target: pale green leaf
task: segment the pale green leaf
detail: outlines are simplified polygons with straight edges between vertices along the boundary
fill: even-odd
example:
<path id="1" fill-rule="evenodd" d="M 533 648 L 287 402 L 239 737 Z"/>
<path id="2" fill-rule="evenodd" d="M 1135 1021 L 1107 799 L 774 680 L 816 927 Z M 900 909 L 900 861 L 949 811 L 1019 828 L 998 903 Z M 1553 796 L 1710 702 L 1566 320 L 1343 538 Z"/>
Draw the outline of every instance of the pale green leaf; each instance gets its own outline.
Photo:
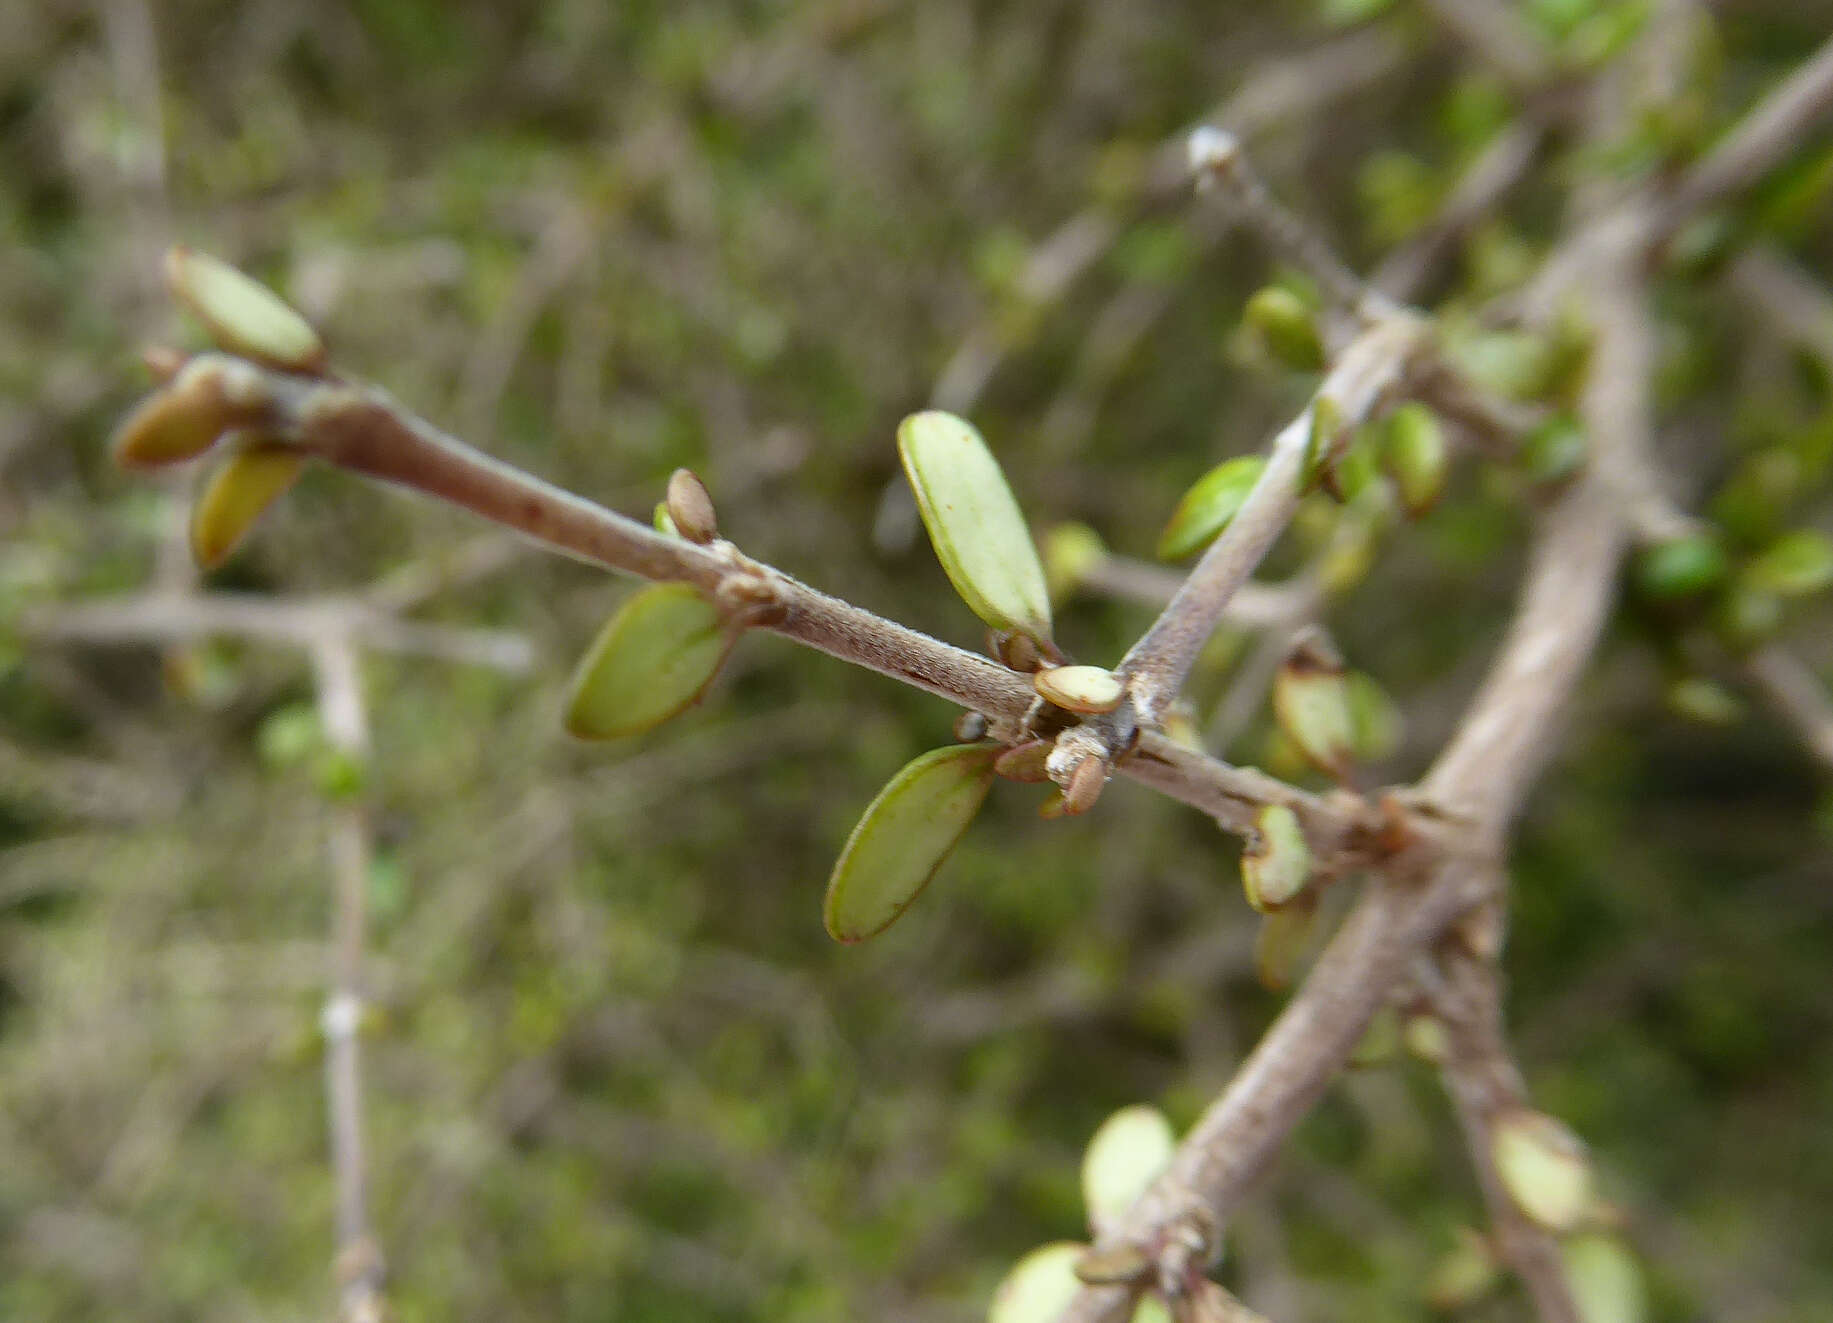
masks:
<path id="1" fill-rule="evenodd" d="M 1025 1255 L 1008 1273 L 995 1292 L 986 1323 L 1054 1323 L 1082 1286 L 1073 1269 L 1086 1247 L 1072 1242 L 1055 1242 L 1040 1247 Z"/>
<path id="2" fill-rule="evenodd" d="M 1221 533 L 1238 512 L 1264 469 L 1264 460 L 1256 455 L 1227 460 L 1202 476 L 1183 496 L 1159 539 L 1156 550 L 1160 558 L 1170 560 L 1180 559 L 1201 549 Z"/>
<path id="3" fill-rule="evenodd" d="M 975 614 L 995 629 L 1023 631 L 1042 644 L 1050 641 L 1052 619 L 1046 579 L 1024 519 L 997 462 L 977 430 L 957 416 L 929 410 L 907 418 L 897 431 L 900 456 L 935 551 L 954 588 Z"/>
<path id="4" fill-rule="evenodd" d="M 1648 1311 L 1647 1294 L 1639 1264 L 1625 1245 L 1617 1238 L 1599 1232 L 1575 1236 L 1562 1246 L 1567 1277 L 1581 1323 L 1643 1323 Z"/>
<path id="5" fill-rule="evenodd" d="M 951 745 L 922 755 L 901 769 L 873 800 L 850 835 L 830 878 L 824 909 L 825 926 L 835 939 L 848 944 L 876 935 L 895 921 L 923 890 L 979 810 L 993 780 L 997 745 Z"/>
<path id="6" fill-rule="evenodd" d="M 574 674 L 565 715 L 566 729 L 580 738 L 605 739 L 641 733 L 680 713 L 698 699 L 717 672 L 733 640 L 716 607 L 691 585 L 670 582 L 645 588 L 626 601 L 604 627 Z"/>
<path id="7" fill-rule="evenodd" d="M 1247 899 L 1255 910 L 1265 914 L 1288 904 L 1303 891 L 1311 876 L 1311 854 L 1297 816 L 1288 805 L 1275 804 L 1263 807 L 1256 816 L 1256 829 L 1242 855 L 1241 870 Z"/>
<path id="8" fill-rule="evenodd" d="M 1085 1151 L 1081 1172 L 1084 1200 L 1091 1226 L 1103 1229 L 1121 1219 L 1147 1186 L 1165 1170 L 1175 1149 L 1175 1136 L 1169 1121 L 1157 1108 L 1146 1105 L 1127 1106 L 1108 1117 L 1097 1130 Z"/>
<path id="9" fill-rule="evenodd" d="M 1801 596 L 1817 592 L 1833 583 L 1833 540 L 1815 530 L 1797 530 L 1781 536 L 1753 561 L 1746 572 L 1753 586 L 1784 597 Z"/>
<path id="10" fill-rule="evenodd" d="M 265 287 L 222 261 L 181 246 L 168 251 L 164 269 L 171 292 L 203 322 L 214 341 L 226 350 L 293 372 L 313 372 L 323 368 L 325 353 L 321 339 L 301 315 Z"/>
<path id="11" fill-rule="evenodd" d="M 196 564 L 205 569 L 215 569 L 234 551 L 264 512 L 295 483 L 306 461 L 297 452 L 276 445 L 253 445 L 229 457 L 210 477 L 193 506 L 189 528 L 190 544 Z"/>

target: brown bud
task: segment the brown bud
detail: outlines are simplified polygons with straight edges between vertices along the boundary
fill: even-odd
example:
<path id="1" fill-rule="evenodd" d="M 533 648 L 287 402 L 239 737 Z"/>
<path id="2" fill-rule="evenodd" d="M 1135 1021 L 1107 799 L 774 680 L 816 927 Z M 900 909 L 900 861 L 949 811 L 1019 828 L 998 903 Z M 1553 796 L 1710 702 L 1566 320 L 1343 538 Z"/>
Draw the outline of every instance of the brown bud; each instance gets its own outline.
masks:
<path id="1" fill-rule="evenodd" d="M 718 535 L 716 514 L 710 495 L 701 480 L 688 469 L 678 467 L 670 477 L 667 487 L 667 510 L 679 535 L 700 545 L 713 541 Z"/>
<path id="2" fill-rule="evenodd" d="M 990 631 L 988 635 L 988 649 L 990 654 L 1014 671 L 1027 674 L 1037 671 L 1043 660 L 1042 655 L 1035 640 L 1028 634 L 1018 631 Z"/>
<path id="3" fill-rule="evenodd" d="M 1070 815 L 1078 815 L 1091 809 L 1098 799 L 1107 780 L 1108 768 L 1105 760 L 1093 755 L 1082 759 L 1076 766 L 1063 790 L 1064 812 Z"/>

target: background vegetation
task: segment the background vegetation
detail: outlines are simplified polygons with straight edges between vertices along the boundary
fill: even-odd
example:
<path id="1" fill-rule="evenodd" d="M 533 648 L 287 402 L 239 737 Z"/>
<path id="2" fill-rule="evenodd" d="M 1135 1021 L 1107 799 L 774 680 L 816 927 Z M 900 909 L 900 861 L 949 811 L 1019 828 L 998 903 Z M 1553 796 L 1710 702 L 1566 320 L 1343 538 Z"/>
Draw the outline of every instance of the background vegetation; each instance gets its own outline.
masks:
<path id="1" fill-rule="evenodd" d="M 1257 356 L 1238 330 L 1244 300 L 1275 273 L 1260 243 L 1149 182 L 1156 145 L 1248 83 L 1322 43 L 1358 43 L 1253 145 L 1262 170 L 1364 270 L 1428 225 L 1465 166 L 1532 107 L 1421 6 L 1402 4 L 736 3 L 52 3 L 10 7 L 0 29 L 0 640 L 0 1317 L 285 1320 L 326 1316 L 332 1195 L 321 1082 L 328 809 L 308 756 L 312 671 L 297 650 L 225 638 L 111 649 L 48 639 L 32 626 L 75 602 L 183 584 L 183 492 L 121 477 L 106 462 L 107 431 L 144 383 L 133 356 L 149 340 L 190 342 L 157 290 L 157 253 L 177 238 L 234 259 L 290 294 L 354 367 L 467 439 L 624 510 L 646 511 L 677 464 L 704 476 L 735 541 L 819 586 L 957 642 L 978 641 L 896 487 L 892 434 L 974 333 L 999 362 L 974 409 L 1036 526 L 1083 520 L 1119 552 L 1146 557 L 1177 495 L 1219 457 L 1258 449 L 1307 389 Z M 1024 787 L 1003 786 L 925 901 L 876 944 L 837 948 L 819 925 L 821 882 L 859 808 L 904 759 L 948 737 L 947 705 L 768 638 L 747 639 L 709 701 L 655 737 L 608 749 L 567 742 L 555 719 L 569 662 L 628 587 L 533 551 L 499 550 L 475 522 L 336 474 L 315 472 L 209 588 L 292 596 L 360 591 L 408 568 L 473 563 L 420 616 L 525 635 L 538 657 L 530 673 L 366 652 L 373 739 L 372 994 L 365 1079 L 372 1200 L 400 1319 L 970 1319 L 1024 1249 L 1082 1231 L 1076 1160 L 1103 1115 L 1143 1098 L 1188 1121 L 1279 1006 L 1256 982 L 1232 846 L 1196 813 L 1117 781 L 1090 818 L 1040 823 Z M 1582 693 L 1565 755 L 1534 799 L 1515 852 L 1511 1018 L 1537 1101 L 1582 1132 L 1649 1268 L 1654 1319 L 1808 1320 L 1833 1316 L 1833 893 L 1822 772 L 1765 708 L 1707 727 L 1663 705 L 1676 666 L 1661 621 L 1630 599 Z M 1481 1209 L 1444 1102 L 1424 1066 L 1397 1064 L 1342 1081 L 1233 1229 L 1224 1279 L 1279 1318 L 1415 1319 L 1432 1265 Z M 1830 517 L 1821 487 L 1833 438 L 1833 317 L 1788 328 L 1719 263 L 1674 270 L 1660 284 L 1663 453 L 1688 507 L 1713 509 L 1738 548 Z M 1346 654 L 1398 698 L 1408 733 L 1380 778 L 1414 776 L 1473 686 L 1507 613 L 1529 508 L 1505 466 L 1462 464 L 1447 502 L 1394 537 L 1327 617 Z M 1609 142 L 1562 130 L 1534 173 L 1457 242 L 1426 294 L 1470 306 L 1518 282 L 1545 250 L 1574 177 L 1634 175 L 1684 162 L 1827 34 L 1825 6 L 1753 0 L 1698 11 L 1698 65 Z M 1725 221 L 1729 248 L 1824 274 L 1833 255 L 1833 154 L 1824 135 Z M 1644 5 L 1535 0 L 1523 8 L 1537 39 L 1576 67 L 1638 28 Z M 1078 214 L 1118 226 L 1113 245 L 1059 301 L 1037 298 L 1038 245 Z M 1059 633 L 1084 660 L 1116 659 L 1153 611 L 1088 595 L 1062 609 Z M 1833 640 L 1811 603 L 1783 626 L 1825 675 Z M 1247 644 L 1215 648 L 1195 697 L 1217 704 Z M 1278 765 L 1263 705 L 1228 752 Z M 1699 664 L 1735 688 L 1738 668 L 1717 652 Z M 1303 523 L 1272 568 L 1302 563 Z M 1507 1295 L 1474 1316 L 1521 1317 Z"/>

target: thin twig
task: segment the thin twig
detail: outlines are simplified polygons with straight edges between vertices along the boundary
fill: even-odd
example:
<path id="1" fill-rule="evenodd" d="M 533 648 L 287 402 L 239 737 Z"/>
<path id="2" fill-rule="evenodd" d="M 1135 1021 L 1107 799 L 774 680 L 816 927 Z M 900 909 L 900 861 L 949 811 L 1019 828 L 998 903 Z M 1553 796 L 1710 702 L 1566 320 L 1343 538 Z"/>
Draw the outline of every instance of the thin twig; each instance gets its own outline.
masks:
<path id="1" fill-rule="evenodd" d="M 533 665 L 534 651 L 526 637 L 511 632 L 404 621 L 355 597 L 285 598 L 223 592 L 191 594 L 146 593 L 99 600 L 28 614 L 24 632 L 43 638 L 100 643 L 179 643 L 216 635 L 265 640 L 310 648 L 328 632 L 351 637 L 366 649 L 423 656 L 450 662 L 478 665 L 513 673 L 524 673 Z"/>
<path id="2" fill-rule="evenodd" d="M 1163 612 L 1122 661 L 1120 672 L 1128 678 L 1133 704 L 1142 725 L 1154 725 L 1182 685 L 1192 665 L 1235 594 L 1271 548 L 1296 512 L 1304 491 L 1305 468 L 1321 409 L 1327 415 L 1321 445 L 1334 444 L 1337 428 L 1350 429 L 1369 419 L 1401 390 L 1414 363 L 1428 344 L 1422 322 L 1405 313 L 1377 322 L 1349 345 L 1305 409 L 1274 438 L 1265 468 L 1237 514 L 1208 549 Z"/>
<path id="3" fill-rule="evenodd" d="M 1448 1053 L 1441 1066 L 1444 1084 L 1456 1110 L 1501 1254 L 1527 1288 L 1541 1323 L 1581 1323 L 1556 1238 L 1524 1215 L 1508 1192 L 1494 1164 L 1492 1135 L 1498 1116 L 1528 1106 L 1526 1086 L 1508 1048 L 1503 1023 L 1500 974 L 1493 963 L 1457 951 L 1446 956 L 1441 976 L 1424 981 L 1428 1005 L 1447 1030 Z"/>
<path id="4" fill-rule="evenodd" d="M 1466 44 L 1519 92 L 1529 95 L 1543 89 L 1558 72 L 1544 44 L 1513 7 L 1498 0 L 1426 0 L 1427 6 L 1453 35 Z"/>
<path id="5" fill-rule="evenodd" d="M 325 1068 L 331 1143 L 337 1200 L 335 1274 L 340 1294 L 340 1323 L 381 1323 L 384 1258 L 369 1225 L 363 1139 L 359 1036 L 365 1002 L 363 964 L 371 846 L 366 811 L 352 798 L 331 807 L 327 846 L 332 875 L 333 919 L 331 987 L 320 1021 L 327 1045 Z M 360 765 L 367 760 L 369 739 L 356 650 L 347 635 L 326 631 L 312 648 L 320 716 L 329 747 Z"/>
<path id="6" fill-rule="evenodd" d="M 1780 646 L 1772 644 L 1757 651 L 1748 659 L 1747 670 L 1752 680 L 1776 713 L 1796 731 L 1806 749 L 1827 769 L 1833 770 L 1833 700 L 1810 668 L 1796 656 Z"/>
<path id="7" fill-rule="evenodd" d="M 578 559 L 641 578 L 692 583 L 718 600 L 731 601 L 746 627 L 776 633 L 843 660 L 884 674 L 995 718 L 1022 724 L 1038 697 L 1028 678 L 978 654 L 950 645 L 818 591 L 720 541 L 705 546 L 665 534 L 480 453 L 407 411 L 376 389 L 282 372 L 224 355 L 199 355 L 237 376 L 237 388 L 262 401 L 268 431 L 320 460 L 446 501 Z M 1229 830 L 1244 830 L 1256 807 L 1277 801 L 1294 807 L 1315 850 L 1355 849 L 1369 823 L 1366 807 L 1308 794 L 1248 769 L 1234 768 L 1159 737 L 1147 735 L 1116 769 L 1206 813 Z"/>
<path id="8" fill-rule="evenodd" d="M 1232 95 L 1196 122 L 1219 125 L 1247 140 L 1285 121 L 1322 111 L 1339 100 L 1351 96 L 1398 68 L 1404 55 L 1402 45 L 1386 32 L 1365 28 L 1293 57 L 1259 66 Z M 1059 300 L 1126 232 L 1125 220 L 1103 205 L 1079 212 L 1038 243 L 1017 285 L 1033 305 L 1041 308 Z M 961 414 L 971 411 L 1007 353 L 1008 339 L 990 319 L 972 328 L 950 356 L 931 395 L 934 406 Z M 1185 143 L 1193 123 L 1162 141 L 1147 170 L 1144 205 L 1161 203 L 1188 186 Z"/>
<path id="9" fill-rule="evenodd" d="M 1833 113 L 1833 41 L 1832 37 L 1748 112 L 1703 161 L 1686 174 L 1660 205 L 1656 219 L 1659 231 L 1668 234 L 1700 211 L 1719 204 L 1751 185 L 1801 146 L 1812 128 Z"/>

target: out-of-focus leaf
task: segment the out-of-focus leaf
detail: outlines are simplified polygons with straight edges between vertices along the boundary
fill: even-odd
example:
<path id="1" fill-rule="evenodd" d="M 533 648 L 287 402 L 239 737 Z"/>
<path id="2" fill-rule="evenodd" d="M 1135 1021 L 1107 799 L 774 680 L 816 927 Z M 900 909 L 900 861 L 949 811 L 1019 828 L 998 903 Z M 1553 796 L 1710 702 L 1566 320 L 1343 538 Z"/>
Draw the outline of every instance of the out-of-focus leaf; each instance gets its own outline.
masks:
<path id="1" fill-rule="evenodd" d="M 1581 1323 L 1642 1323 L 1647 1316 L 1647 1295 L 1640 1266 L 1632 1252 L 1616 1237 L 1600 1233 L 1588 1233 L 1573 1237 L 1561 1245 L 1567 1277 Z"/>
<path id="2" fill-rule="evenodd" d="M 1302 892 L 1311 875 L 1311 854 L 1296 815 L 1287 805 L 1268 805 L 1260 810 L 1255 821 L 1255 831 L 1242 855 L 1241 868 L 1245 893 L 1250 904 L 1258 912 L 1267 913 L 1286 905 Z"/>
<path id="3" fill-rule="evenodd" d="M 1582 468 L 1588 456 L 1588 444 L 1583 430 L 1570 417 L 1558 416 L 1536 428 L 1524 441 L 1518 455 L 1523 472 L 1533 482 L 1542 486 L 1553 486 L 1569 479 Z"/>
<path id="4" fill-rule="evenodd" d="M 1434 1310 L 1447 1311 L 1462 1309 L 1489 1294 L 1498 1283 L 1499 1277 L 1494 1253 L 1481 1235 L 1469 1227 L 1457 1227 L 1456 1231 L 1457 1243 L 1435 1266 L 1427 1279 L 1426 1301 Z"/>
<path id="5" fill-rule="evenodd" d="M 1783 535 L 1751 563 L 1745 572 L 1749 582 L 1755 587 L 1785 597 L 1808 595 L 1833 584 L 1833 540 L 1816 530 L 1798 530 Z"/>
<path id="6" fill-rule="evenodd" d="M 1125 1107 L 1108 1117 L 1099 1127 L 1085 1151 L 1081 1172 L 1084 1200 L 1091 1227 L 1100 1229 L 1120 1220 L 1147 1186 L 1168 1166 L 1177 1141 L 1169 1121 L 1157 1108 L 1142 1104 Z"/>
<path id="7" fill-rule="evenodd" d="M 245 386 L 257 378 L 257 371 L 249 365 L 213 356 L 192 361 L 176 375 L 170 384 L 141 403 L 117 428 L 112 445 L 113 458 L 121 467 L 133 469 L 154 468 L 191 459 L 210 449 L 227 430 L 256 423 L 264 410 L 261 400 L 251 397 Z"/>
<path id="8" fill-rule="evenodd" d="M 996 629 L 1023 631 L 1043 645 L 1050 642 L 1052 619 L 1047 583 L 1026 524 L 1003 473 L 978 431 L 959 417 L 939 411 L 926 411 L 907 418 L 897 431 L 900 455 L 936 554 L 955 589 L 977 616 Z"/>
<path id="9" fill-rule="evenodd" d="M 165 262 L 166 280 L 174 295 L 202 321 L 214 341 L 224 349 L 292 372 L 314 372 L 323 368 L 325 349 L 315 330 L 300 314 L 262 285 L 222 261 L 181 246 L 168 251 Z"/>
<path id="10" fill-rule="evenodd" d="M 567 731 L 581 738 L 605 739 L 641 733 L 680 713 L 698 699 L 717 672 L 733 641 L 716 607 L 691 585 L 671 583 L 648 586 L 626 601 L 602 629 L 573 676 L 565 717 Z"/>
<path id="11" fill-rule="evenodd" d="M 1354 754 L 1357 761 L 1364 763 L 1377 762 L 1390 756 L 1399 748 L 1405 729 L 1404 717 L 1397 705 L 1374 678 L 1362 672 L 1352 672 L 1347 677 L 1347 696 L 1352 726 Z"/>
<path id="12" fill-rule="evenodd" d="M 823 913 L 828 932 L 840 942 L 854 943 L 878 934 L 899 917 L 929 882 L 979 810 L 994 778 L 993 763 L 1000 750 L 994 745 L 951 745 L 922 755 L 902 768 L 873 800 L 853 830 L 832 872 Z"/>
<path id="13" fill-rule="evenodd" d="M 1156 550 L 1160 558 L 1170 560 L 1181 559 L 1201 549 L 1218 536 L 1238 512 L 1264 469 L 1265 460 L 1258 456 L 1247 456 L 1228 460 L 1203 475 L 1183 496 L 1159 539 Z"/>
<path id="14" fill-rule="evenodd" d="M 1257 932 L 1254 947 L 1254 959 L 1257 976 L 1263 986 L 1274 991 L 1282 990 L 1289 985 L 1300 961 L 1309 947 L 1316 922 L 1317 906 L 1313 895 L 1303 897 L 1285 907 L 1264 916 Z"/>
<path id="15" fill-rule="evenodd" d="M 1108 552 L 1098 533 L 1084 524 L 1071 522 L 1054 525 L 1046 532 L 1043 549 L 1043 561 L 1048 585 L 1053 597 L 1060 600 L 1075 592 L 1086 580 L 1089 575 L 1106 561 Z"/>
<path id="16" fill-rule="evenodd" d="M 1444 489 L 1449 467 L 1444 433 L 1436 415 L 1426 406 L 1413 402 L 1397 407 L 1387 420 L 1382 455 L 1384 467 L 1394 480 L 1404 508 L 1413 518 L 1423 515 L 1436 504 Z"/>
<path id="17" fill-rule="evenodd" d="M 1249 300 L 1244 311 L 1244 321 L 1255 331 L 1270 357 L 1297 371 L 1314 372 L 1323 367 L 1325 355 L 1314 312 L 1292 290 L 1273 284 L 1260 289 Z"/>
<path id="18" fill-rule="evenodd" d="M 304 457 L 284 446 L 256 444 L 233 454 L 211 475 L 194 503 L 189 527 L 190 545 L 198 566 L 212 570 L 229 557 L 266 510 L 293 486 L 304 466 Z"/>
<path id="19" fill-rule="evenodd" d="M 1346 779 L 1355 758 L 1356 740 L 1347 679 L 1341 663 L 1320 640 L 1302 640 L 1279 665 L 1273 685 L 1273 705 L 1278 726 L 1313 765 L 1339 779 Z"/>
<path id="20" fill-rule="evenodd" d="M 1497 1173 L 1513 1201 L 1530 1219 L 1550 1230 L 1561 1232 L 1572 1229 L 1589 1204 L 1591 1191 L 1590 1166 L 1582 1143 L 1563 1123 L 1543 1113 L 1518 1108 L 1499 1117 L 1491 1134 L 1491 1154 Z"/>
<path id="21" fill-rule="evenodd" d="M 1658 601 L 1672 601 L 1694 596 L 1718 585 L 1725 578 L 1729 565 L 1723 547 L 1710 532 L 1674 537 L 1648 546 L 1637 557 L 1634 570 L 1637 585 L 1648 598 Z"/>
<path id="22" fill-rule="evenodd" d="M 1031 1251 L 1010 1270 L 997 1289 L 987 1316 L 987 1323 L 1053 1323 L 1082 1287 L 1073 1269 L 1087 1246 L 1071 1242 L 1055 1242 Z"/>

